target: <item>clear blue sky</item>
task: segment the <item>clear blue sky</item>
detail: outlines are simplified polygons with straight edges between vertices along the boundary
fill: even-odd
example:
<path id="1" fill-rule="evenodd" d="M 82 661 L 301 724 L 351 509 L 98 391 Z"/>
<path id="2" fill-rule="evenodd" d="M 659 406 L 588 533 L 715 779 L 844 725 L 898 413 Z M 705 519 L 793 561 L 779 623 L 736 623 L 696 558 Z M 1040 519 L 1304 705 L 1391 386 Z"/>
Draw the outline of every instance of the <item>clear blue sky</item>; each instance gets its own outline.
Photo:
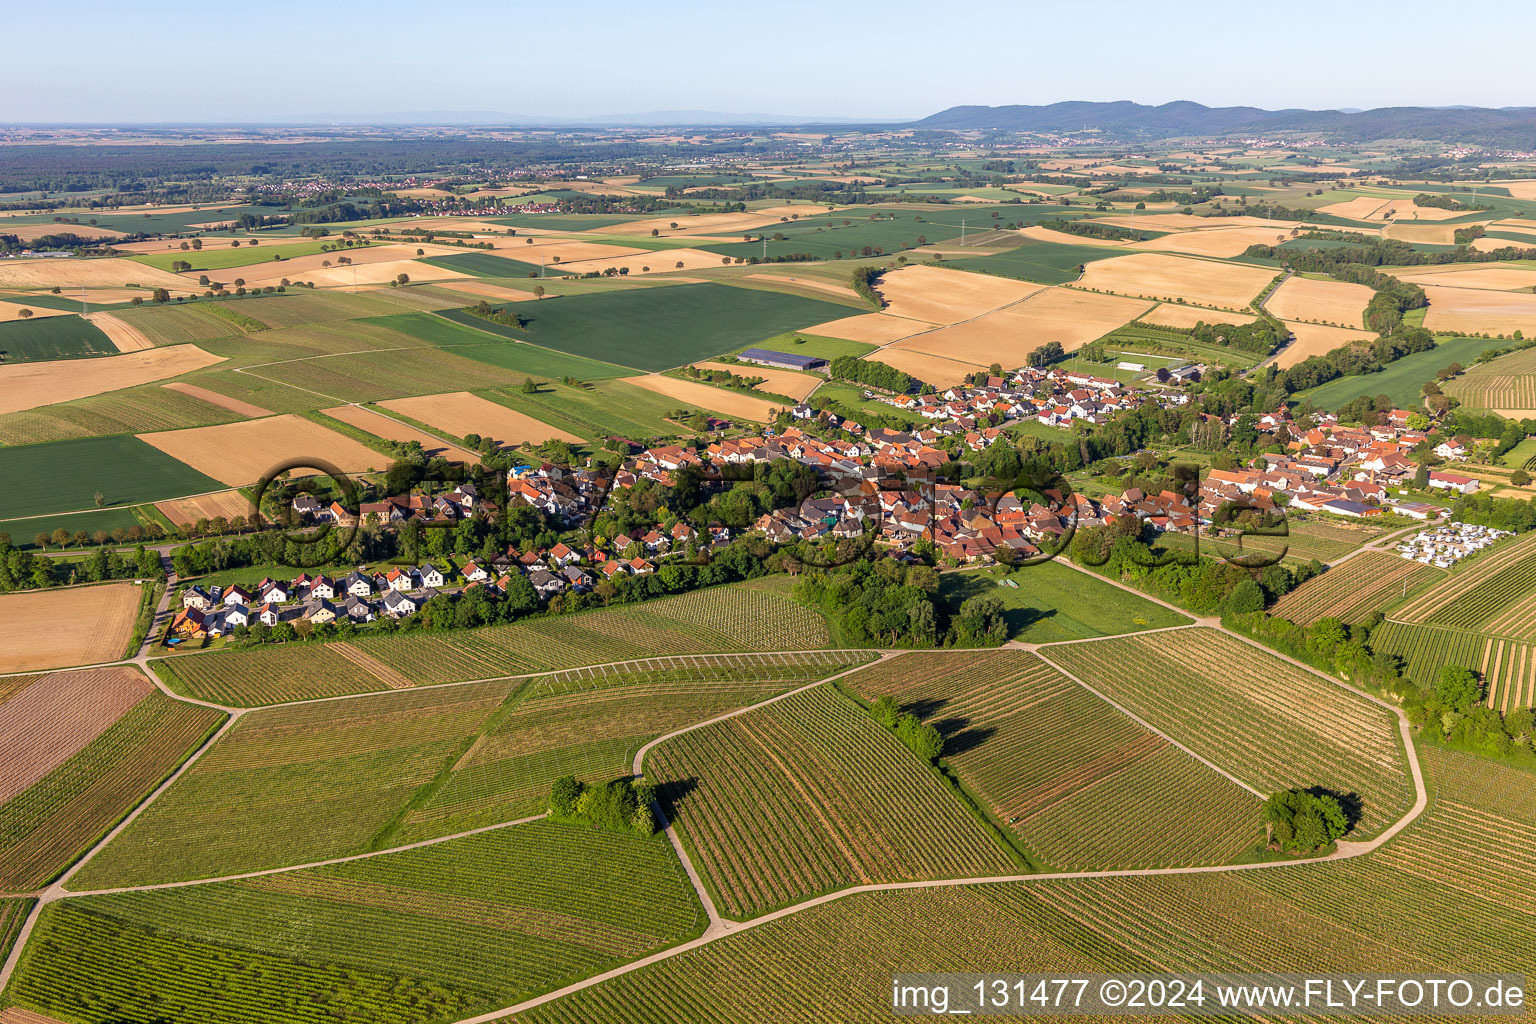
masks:
<path id="1" fill-rule="evenodd" d="M 1334 2 L 1103 2 L 1091 5 L 1015 0 L 963 5 L 936 0 L 697 2 L 583 0 L 336 3 L 282 0 L 230 5 L 152 0 L 88 0 L 67 5 L 17 4 L 5 14 L 6 54 L 0 121 L 284 121 L 315 115 L 471 110 L 572 117 L 685 109 L 818 116 L 912 118 L 958 104 L 1046 103 L 1071 99 L 1321 108 L 1408 105 L 1536 105 L 1521 58 L 1536 30 L 1536 3 L 1494 0 L 1467 7 L 1410 0 L 1389 5 Z"/>

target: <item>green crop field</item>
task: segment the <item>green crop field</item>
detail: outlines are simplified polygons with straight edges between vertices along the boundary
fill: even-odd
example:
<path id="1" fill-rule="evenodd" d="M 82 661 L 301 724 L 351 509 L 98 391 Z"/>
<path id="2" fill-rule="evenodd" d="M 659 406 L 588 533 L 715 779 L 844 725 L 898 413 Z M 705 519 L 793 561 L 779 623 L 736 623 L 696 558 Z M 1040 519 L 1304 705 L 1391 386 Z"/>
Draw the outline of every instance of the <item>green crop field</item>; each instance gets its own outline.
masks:
<path id="1" fill-rule="evenodd" d="M 84 748 L 0 807 L 0 891 L 22 892 L 41 886 L 56 876 L 135 805 L 168 774 L 225 718 L 219 711 L 171 700 L 156 692 L 144 698 Z"/>
<path id="2" fill-rule="evenodd" d="M 536 679 L 525 685 L 516 703 L 481 736 L 470 751 L 402 816 L 392 842 L 403 843 L 514 819 L 541 810 L 552 780 L 570 773 L 585 781 L 600 781 L 628 774 L 637 749 L 656 736 L 765 699 L 789 689 L 860 664 L 866 656 L 846 652 L 802 655 L 713 655 L 671 658 L 591 669 L 573 669 Z"/>
<path id="3" fill-rule="evenodd" d="M 799 355 L 820 358 L 830 361 L 842 356 L 862 356 L 876 350 L 876 345 L 791 331 L 742 346 L 730 354 L 734 355 L 747 348 L 753 347 Z"/>
<path id="4" fill-rule="evenodd" d="M 1124 254 L 1119 249 L 1103 246 L 1072 245 L 1031 240 L 1023 246 L 997 254 L 947 259 L 945 265 L 958 269 L 977 271 L 1044 284 L 1060 284 L 1076 281 L 1080 275 L 1077 267 L 1087 263 Z"/>
<path id="5" fill-rule="evenodd" d="M 1006 572 L 1000 569 L 944 574 L 941 584 L 941 595 L 953 611 L 966 599 L 984 593 L 1003 600 L 1012 639 L 1040 643 L 1087 638 L 1190 623 L 1189 618 L 1091 575 L 1051 561 Z M 998 585 L 1003 580 L 1012 580 L 1018 588 Z"/>
<path id="6" fill-rule="evenodd" d="M 0 364 L 116 355 L 119 351 L 98 327 L 76 315 L 63 315 L 30 320 L 0 323 Z"/>
<path id="7" fill-rule="evenodd" d="M 1536 534 L 1528 534 L 1516 540 L 1503 542 L 1460 562 L 1446 579 L 1423 593 L 1393 615 L 1403 622 L 1431 624 L 1499 635 L 1521 640 L 1536 640 Z"/>
<path id="8" fill-rule="evenodd" d="M 517 388 L 502 389 L 488 394 L 492 399 L 580 436 L 599 438 L 617 435 L 641 442 L 649 438 L 676 434 L 681 428 L 668 418 L 678 409 L 691 407 L 677 399 L 667 397 L 619 380 L 585 380 L 576 387 L 545 379 L 536 394 L 524 394 Z M 568 358 L 556 352 L 556 358 Z"/>
<path id="9" fill-rule="evenodd" d="M 666 839 L 616 835 L 538 822 L 357 862 L 242 881 L 153 892 L 69 899 L 45 910 L 8 994 L 18 1005 L 69 1020 L 96 1024 L 133 1019 L 179 1024 L 317 1024 L 346 1017 L 388 1024 L 452 1021 L 570 983 L 701 932 L 704 917 Z"/>
<path id="10" fill-rule="evenodd" d="M 707 283 L 630 289 L 522 304 L 518 311 L 529 319 L 526 340 L 540 346 L 648 371 L 660 370 L 732 351 L 767 336 L 849 315 L 848 306 L 769 291 Z"/>
<path id="11" fill-rule="evenodd" d="M 14 546 L 24 548 L 35 548 L 34 537 L 40 532 L 50 534 L 62 526 L 72 534 L 82 530 L 92 534 L 99 530 L 111 531 L 119 528 L 126 529 L 144 524 L 133 508 L 121 507 L 70 515 L 48 516 L 23 519 L 0 520 L 0 533 L 9 535 Z"/>
<path id="12" fill-rule="evenodd" d="M 201 208 L 176 210 L 172 212 L 145 211 L 122 213 L 102 213 L 93 215 L 100 227 L 131 233 L 177 233 L 195 229 L 194 225 L 208 223 L 223 224 L 235 222 L 243 214 L 249 213 L 257 216 L 270 215 L 274 212 L 271 207 L 256 205 L 225 205 L 213 204 Z M 259 236 L 264 244 L 292 240 L 294 236 L 272 235 L 263 231 Z M 68 225 L 61 225 L 59 230 L 68 231 Z"/>
<path id="13" fill-rule="evenodd" d="M 226 423 L 245 418 L 239 414 L 194 396 L 166 388 L 159 384 L 147 384 L 63 403 L 0 415 L 0 443 L 11 445 L 32 445 L 72 439 L 147 432 Z"/>
<path id="14" fill-rule="evenodd" d="M 1027 651 L 934 653 L 915 653 L 878 663 L 842 679 L 842 684 L 868 702 L 887 695 L 938 728 L 945 737 L 945 763 L 998 821 L 1049 866 L 1065 871 L 1223 863 L 1259 841 L 1259 799 L 1140 726 Z"/>
<path id="15" fill-rule="evenodd" d="M 1360 799 L 1359 832 L 1376 833 L 1400 815 L 1409 802 L 1410 789 L 1394 716 L 1366 699 L 1216 630 L 1198 628 L 1047 648 L 1042 651 L 1047 660 L 1086 681 L 1159 730 L 1263 793 L 1296 786 L 1320 785 Z"/>
<path id="16" fill-rule="evenodd" d="M 1528 470 L 1536 463 L 1536 437 L 1529 437 L 1522 441 L 1500 458 L 1500 464 L 1508 468 L 1515 469 L 1524 468 Z"/>
<path id="17" fill-rule="evenodd" d="M 206 302 L 188 305 L 144 306 L 124 310 L 116 314 L 120 319 L 141 331 L 156 346 L 203 342 L 244 333 L 238 325 L 218 312 L 225 307 L 220 303 Z M 264 313 L 268 307 L 264 305 L 260 308 Z"/>
<path id="18" fill-rule="evenodd" d="M 218 876 L 345 856 L 391 845 L 383 840 L 412 797 L 456 761 L 516 688 L 515 682 L 495 682 L 297 705 L 246 715 L 72 881 L 79 890 Z"/>
<path id="19" fill-rule="evenodd" d="M 278 245 L 275 239 L 253 244 L 249 242 L 237 248 L 233 247 L 180 250 L 179 246 L 167 252 L 146 254 L 130 257 L 135 262 L 169 272 L 175 262 L 190 262 L 192 271 L 213 271 L 233 269 L 273 261 L 278 257 L 288 259 L 320 253 L 334 247 L 341 251 L 346 249 L 334 240 L 283 241 Z"/>
<path id="20" fill-rule="evenodd" d="M 0 479 L 7 483 L 0 491 L 0 517 L 28 516 L 92 508 L 95 494 L 100 492 L 107 506 L 121 506 L 223 489 L 225 485 L 209 478 L 132 436 L 120 436 L 58 441 L 47 444 L 0 447 Z"/>
<path id="21" fill-rule="evenodd" d="M 1421 388 L 1423 384 L 1434 379 L 1439 370 L 1454 362 L 1470 365 L 1480 353 L 1498 344 L 1488 339 L 1476 338 L 1441 339 L 1434 349 L 1409 355 L 1386 365 L 1382 372 L 1337 378 L 1310 390 L 1297 393 L 1296 399 L 1310 401 L 1316 408 L 1334 410 L 1361 396 L 1387 395 L 1396 408 L 1420 408 L 1422 404 Z"/>
<path id="22" fill-rule="evenodd" d="M 1309 625 L 1324 617 L 1336 618 L 1347 624 L 1359 623 L 1401 601 L 1404 596 L 1445 577 L 1444 570 L 1400 557 L 1396 552 L 1366 551 L 1307 581 L 1281 598 L 1271 609 L 1271 613 L 1302 625 Z"/>
<path id="23" fill-rule="evenodd" d="M 540 264 L 506 258 L 487 252 L 470 251 L 462 254 L 452 254 L 424 258 L 423 262 L 435 267 L 457 271 L 476 277 L 499 278 L 541 276 Z M 542 268 L 542 276 L 562 277 L 566 275 L 566 271 L 554 266 Z"/>
<path id="24" fill-rule="evenodd" d="M 780 595 L 742 586 L 723 586 L 637 604 L 445 633 L 419 632 L 361 637 L 345 645 L 304 643 L 154 660 L 152 665 L 177 692 L 228 704 L 249 706 L 384 689 L 387 685 L 435 683 L 489 678 L 660 655 L 746 651 L 811 650 L 829 645 L 827 627 L 820 615 Z"/>
<path id="25" fill-rule="evenodd" d="M 829 890 L 866 882 L 1015 873 L 1019 868 L 995 838 L 895 736 L 837 691 L 823 685 L 728 720 L 671 738 L 649 752 L 644 770 L 689 846 L 723 913 L 741 919 Z"/>

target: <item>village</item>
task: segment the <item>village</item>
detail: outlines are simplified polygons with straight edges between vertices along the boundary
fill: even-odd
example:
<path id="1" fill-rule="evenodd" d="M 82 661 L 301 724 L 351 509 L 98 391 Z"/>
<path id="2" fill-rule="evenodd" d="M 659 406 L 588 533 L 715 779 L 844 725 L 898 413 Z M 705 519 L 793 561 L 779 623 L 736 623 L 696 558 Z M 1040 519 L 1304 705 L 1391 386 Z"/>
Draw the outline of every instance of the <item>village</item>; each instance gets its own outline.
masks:
<path id="1" fill-rule="evenodd" d="M 935 476 L 941 466 L 1015 438 L 1009 427 L 1026 420 L 1063 428 L 1078 418 L 1095 424 L 1148 401 L 1175 408 L 1189 401 L 1179 389 L 1128 389 L 1119 382 L 1076 371 L 1028 368 L 929 396 L 872 396 L 922 416 L 930 425 L 910 432 L 870 426 L 804 405 L 792 409 L 793 427 L 687 445 L 675 443 L 644 448 L 611 471 L 598 466 L 518 465 L 507 474 L 507 502 L 534 507 L 567 532 L 592 519 L 610 495 L 647 480 L 669 489 L 685 467 L 718 490 L 753 465 L 788 459 L 816 470 L 823 488 L 798 504 L 764 512 L 750 528 L 774 545 L 869 538 L 887 555 L 935 558 L 947 564 L 1015 562 L 1055 550 L 1075 530 L 1134 515 L 1154 533 L 1221 535 L 1232 531 L 1233 510 L 1320 514 L 1358 520 L 1394 515 L 1427 523 L 1449 515 L 1446 505 L 1403 499 L 1418 468 L 1411 455 L 1428 433 L 1408 427 L 1409 410 L 1393 410 L 1381 427 L 1351 428 L 1322 413 L 1298 424 L 1284 408 L 1257 418 L 1256 429 L 1284 448 L 1245 468 L 1207 470 L 1194 494 L 1168 489 L 1152 495 L 1135 488 L 1093 497 L 1049 487 L 1027 503 L 1012 492 L 990 494 Z M 667 558 L 696 557 L 733 540 L 732 530 L 718 523 L 691 523 L 670 516 L 650 528 L 536 550 L 509 548 L 490 559 L 357 570 L 340 578 L 302 575 L 292 580 L 265 579 L 256 587 L 188 588 L 169 634 L 184 638 L 218 637 L 244 626 L 305 622 L 313 626 L 408 618 L 435 596 L 482 589 L 499 598 L 525 582 L 540 603 L 567 592 L 587 593 L 603 583 L 654 572 Z M 452 522 L 497 510 L 467 482 L 442 495 L 409 494 L 361 505 L 357 513 L 301 494 L 292 504 L 301 523 L 348 525 Z M 1446 527 L 1400 546 L 1402 556 L 1445 566 L 1501 535 L 1481 528 Z M 1428 474 L 1428 487 L 1451 497 L 1478 491 L 1475 477 L 1437 470 Z M 1446 462 L 1463 462 L 1470 453 L 1450 439 L 1435 450 Z"/>

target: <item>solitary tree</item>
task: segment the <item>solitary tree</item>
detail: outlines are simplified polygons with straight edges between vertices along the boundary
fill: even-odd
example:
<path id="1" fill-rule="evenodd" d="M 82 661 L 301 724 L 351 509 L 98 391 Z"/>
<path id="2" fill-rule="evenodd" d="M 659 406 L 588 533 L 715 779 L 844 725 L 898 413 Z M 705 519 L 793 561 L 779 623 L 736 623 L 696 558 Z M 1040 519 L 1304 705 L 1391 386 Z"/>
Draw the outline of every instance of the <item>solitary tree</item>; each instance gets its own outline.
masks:
<path id="1" fill-rule="evenodd" d="M 407 284 L 410 280 L 408 274 L 402 272 L 396 276 L 395 280 L 397 284 L 403 286 Z"/>
<path id="2" fill-rule="evenodd" d="M 28 308 L 23 308 L 18 311 L 18 317 L 23 320 L 30 319 L 33 315 L 33 311 Z"/>
<path id="3" fill-rule="evenodd" d="M 532 292 L 536 299 L 541 299 L 545 294 L 545 288 L 541 285 L 535 285 Z"/>

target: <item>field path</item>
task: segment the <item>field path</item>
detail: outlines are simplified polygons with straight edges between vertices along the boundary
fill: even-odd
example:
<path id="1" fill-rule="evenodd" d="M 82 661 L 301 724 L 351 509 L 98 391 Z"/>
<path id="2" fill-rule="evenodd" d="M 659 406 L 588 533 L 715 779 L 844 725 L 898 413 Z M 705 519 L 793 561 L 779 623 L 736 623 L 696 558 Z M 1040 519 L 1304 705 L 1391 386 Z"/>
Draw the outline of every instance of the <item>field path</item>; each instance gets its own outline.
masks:
<path id="1" fill-rule="evenodd" d="M 838 890 L 741 922 L 720 916 L 672 823 L 655 806 L 656 814 L 708 916 L 709 925 L 700 937 L 514 1005 L 460 1020 L 457 1024 L 490 1024 L 717 940 L 845 897 L 869 892 L 1074 879 L 1161 876 L 1278 869 L 1363 856 L 1373 853 L 1417 819 L 1427 807 L 1428 795 L 1407 716 L 1400 708 L 1222 626 L 1218 617 L 1193 617 L 1173 604 L 1065 560 L 1061 563 L 1195 620 L 1193 624 L 1167 629 L 1212 628 L 1396 714 L 1403 753 L 1414 785 L 1415 801 L 1405 814 L 1375 838 L 1362 842 L 1339 841 L 1334 851 L 1322 857 L 1230 865 L 1024 874 L 865 884 Z M 140 666 L 169 698 L 225 711 L 228 719 L 168 777 L 44 891 L 26 894 L 37 900 L 0 972 L 0 991 L 8 984 L 41 912 L 46 905 L 67 898 L 185 887 L 295 871 L 419 848 L 538 820 L 542 815 L 493 824 L 462 833 L 336 859 L 229 876 L 84 892 L 68 892 L 66 883 L 133 822 L 253 708 L 228 708 L 173 693 L 148 668 L 148 654 L 155 631 L 151 629 L 136 657 L 107 664 Z M 640 775 L 645 754 L 662 741 L 745 713 L 907 652 L 899 649 L 850 649 L 879 655 L 877 659 L 735 711 L 687 726 L 649 742 L 637 752 L 632 767 Z M 1067 676 L 1154 733 L 1163 735 L 1071 674 Z M 175 581 L 172 575 L 156 613 L 157 624 L 168 612 Z M 1192 754 L 1208 767 L 1253 793 L 1264 795 L 1204 759 Z M 1091 638 L 1048 645 L 1016 645 L 1039 653 L 1040 647 L 1093 642 Z M 339 700 L 378 695 L 374 692 L 321 699 Z M 547 675 L 548 671 L 495 679 L 511 679 Z M 485 680 L 438 684 L 455 687 Z M 782 655 L 811 652 L 756 652 Z M 629 659 L 607 665 L 631 664 L 637 659 Z M 1387 535 L 1372 543 L 1379 544 L 1391 539 Z M 297 701 L 273 707 L 320 701 Z"/>

